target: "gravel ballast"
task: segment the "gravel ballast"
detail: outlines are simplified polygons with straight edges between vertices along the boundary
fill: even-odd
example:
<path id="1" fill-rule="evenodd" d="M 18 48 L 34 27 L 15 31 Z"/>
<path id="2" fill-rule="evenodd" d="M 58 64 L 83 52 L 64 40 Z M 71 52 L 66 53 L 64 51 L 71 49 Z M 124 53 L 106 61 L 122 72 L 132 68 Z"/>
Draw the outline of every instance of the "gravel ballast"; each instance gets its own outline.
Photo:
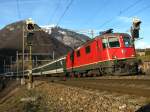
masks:
<path id="1" fill-rule="evenodd" d="M 50 83 L 48 84 L 43 84 L 40 86 L 39 87 L 45 94 L 47 91 L 47 99 L 49 99 L 47 103 L 54 106 L 52 107 L 54 108 L 58 111 L 69 112 L 67 111 L 74 112 L 78 112 L 82 111 L 87 112 L 131 112 L 137 110 L 143 105 L 149 101 L 147 99 L 143 97 L 139 97 L 127 95 L 120 95 L 116 93 L 112 93 L 114 94 L 108 92 L 102 91 L 85 90 L 80 88 L 66 86 L 54 83 Z"/>
<path id="2" fill-rule="evenodd" d="M 49 83 L 42 81 L 36 81 L 35 84 L 35 88 L 31 90 L 30 91 L 25 88 L 27 87 L 18 87 L 15 91 L 11 93 L 10 97 L 6 99 L 5 98 L 0 100 L 0 112 L 134 112 L 140 108 L 141 107 L 149 103 L 150 99 L 143 97 L 139 97 L 128 95 L 121 95 L 118 93 L 112 93 L 104 91 L 99 91 L 95 90 L 95 91 L 91 90 L 87 90 L 75 87 L 72 87 L 54 83 Z"/>

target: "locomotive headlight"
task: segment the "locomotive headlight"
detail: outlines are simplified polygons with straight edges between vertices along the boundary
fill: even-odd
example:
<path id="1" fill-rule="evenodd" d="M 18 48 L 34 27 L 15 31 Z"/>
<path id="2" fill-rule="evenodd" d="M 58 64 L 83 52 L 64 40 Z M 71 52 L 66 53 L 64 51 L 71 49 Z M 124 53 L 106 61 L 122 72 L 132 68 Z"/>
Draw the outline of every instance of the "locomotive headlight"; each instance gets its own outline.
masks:
<path id="1" fill-rule="evenodd" d="M 131 56 L 134 57 L 136 56 L 132 54 Z"/>
<path id="2" fill-rule="evenodd" d="M 117 56 L 113 56 L 113 59 L 117 59 Z"/>

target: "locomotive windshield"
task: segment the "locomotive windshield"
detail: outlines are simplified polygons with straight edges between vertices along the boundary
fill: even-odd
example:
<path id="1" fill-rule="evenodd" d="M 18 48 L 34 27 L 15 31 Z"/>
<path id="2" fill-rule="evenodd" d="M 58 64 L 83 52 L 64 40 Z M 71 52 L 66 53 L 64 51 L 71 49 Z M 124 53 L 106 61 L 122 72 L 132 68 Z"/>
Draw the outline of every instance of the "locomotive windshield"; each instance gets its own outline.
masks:
<path id="1" fill-rule="evenodd" d="M 119 39 L 116 37 L 109 37 L 109 47 L 120 47 Z"/>
<path id="2" fill-rule="evenodd" d="M 125 47 L 132 47 L 132 42 L 130 38 L 128 37 L 123 37 L 123 39 Z"/>
<path id="3" fill-rule="evenodd" d="M 108 38 L 103 38 L 102 41 L 103 48 L 107 48 L 108 46 L 112 48 L 113 47 L 120 47 L 120 45 L 118 37 L 110 37 L 107 39 Z"/>

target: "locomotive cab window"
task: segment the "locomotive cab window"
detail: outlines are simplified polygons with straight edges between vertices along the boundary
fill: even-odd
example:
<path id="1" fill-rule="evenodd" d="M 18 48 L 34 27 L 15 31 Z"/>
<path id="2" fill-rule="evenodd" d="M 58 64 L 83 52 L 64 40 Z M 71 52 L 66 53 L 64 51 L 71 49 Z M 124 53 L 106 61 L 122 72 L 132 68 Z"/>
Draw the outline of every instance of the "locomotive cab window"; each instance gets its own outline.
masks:
<path id="1" fill-rule="evenodd" d="M 77 58 L 78 57 L 80 57 L 80 50 L 76 51 Z"/>
<path id="2" fill-rule="evenodd" d="M 105 39 L 102 39 L 102 44 L 103 48 L 107 48 L 108 44 L 107 39 L 103 38 Z"/>
<path id="3" fill-rule="evenodd" d="M 124 45 L 126 47 L 132 47 L 133 46 L 131 38 L 127 37 L 123 37 Z"/>
<path id="4" fill-rule="evenodd" d="M 116 37 L 109 37 L 109 47 L 120 47 L 119 39 Z"/>
<path id="5" fill-rule="evenodd" d="M 90 46 L 88 46 L 85 48 L 86 54 L 90 53 L 91 49 L 90 50 Z"/>

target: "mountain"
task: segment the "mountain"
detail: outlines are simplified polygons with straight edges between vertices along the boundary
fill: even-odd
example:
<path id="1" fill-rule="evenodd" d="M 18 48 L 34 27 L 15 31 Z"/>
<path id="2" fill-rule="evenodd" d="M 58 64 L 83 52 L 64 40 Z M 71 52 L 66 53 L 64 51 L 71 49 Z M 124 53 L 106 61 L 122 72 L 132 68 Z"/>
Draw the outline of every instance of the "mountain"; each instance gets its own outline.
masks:
<path id="1" fill-rule="evenodd" d="M 69 51 L 67 50 L 71 50 L 70 49 L 69 47 L 61 43 L 61 42 L 54 38 L 50 35 L 46 33 L 42 30 L 38 31 L 36 31 L 34 32 L 33 41 L 33 53 L 48 53 L 54 51 L 55 51 L 56 56 L 59 55 L 57 56 L 63 55 Z M 8 25 L 1 30 L 0 31 L 0 51 L 1 51 L 9 49 L 21 51 L 22 49 L 23 33 L 23 24 L 25 27 L 25 21 L 18 21 L 20 22 L 13 23 L 9 25 Z M 24 34 L 24 39 L 26 44 L 26 31 Z M 36 30 L 37 29 L 42 29 L 37 25 L 35 25 Z M 26 47 L 27 49 L 27 46 Z"/>
<path id="2" fill-rule="evenodd" d="M 73 49 L 78 47 L 84 43 L 90 40 L 91 39 L 87 36 L 83 34 L 75 33 L 77 32 L 68 29 L 60 28 L 62 27 L 57 27 L 53 25 L 52 26 L 48 26 L 42 27 L 45 31 L 46 32 L 51 35 L 51 37 L 55 38 L 66 45 L 72 48 Z"/>
<path id="3" fill-rule="evenodd" d="M 19 51 L 19 53 L 22 53 L 23 38 L 23 26 L 25 26 L 25 21 L 20 21 L 8 25 L 4 27 L 4 28 L 0 30 L 0 68 L 4 68 L 4 61 L 5 59 L 5 64 L 10 64 L 10 57 L 13 57 L 13 61 L 17 60 L 16 59 L 16 51 Z M 55 58 L 57 58 L 64 55 L 72 49 L 69 46 L 65 45 L 61 42 L 54 38 L 50 35 L 44 31 L 36 24 L 35 27 L 36 30 L 39 29 L 40 29 L 40 31 L 36 31 L 34 32 L 33 39 L 33 43 L 32 50 L 33 54 L 35 53 L 42 54 L 46 53 L 48 54 L 47 58 L 52 59 L 53 55 L 53 51 L 55 55 Z M 29 52 L 28 48 L 26 42 L 27 44 L 26 32 L 24 32 L 25 48 L 25 52 Z M 27 28 L 25 27 L 24 27 L 25 30 Z M 41 60 L 41 57 L 40 58 Z"/>

